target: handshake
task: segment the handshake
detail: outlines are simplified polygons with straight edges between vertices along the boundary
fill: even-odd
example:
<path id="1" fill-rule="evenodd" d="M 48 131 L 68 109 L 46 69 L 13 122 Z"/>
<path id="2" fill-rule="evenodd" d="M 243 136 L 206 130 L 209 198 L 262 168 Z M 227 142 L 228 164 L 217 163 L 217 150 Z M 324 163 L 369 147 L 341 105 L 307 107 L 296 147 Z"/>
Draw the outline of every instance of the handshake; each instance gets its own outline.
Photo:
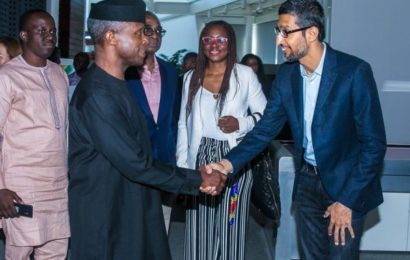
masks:
<path id="1" fill-rule="evenodd" d="M 198 170 L 200 171 L 201 175 L 202 182 L 201 184 L 200 191 L 209 195 L 214 196 L 219 195 L 222 191 L 225 185 L 227 179 L 227 175 L 233 168 L 231 164 L 228 160 L 224 159 L 217 163 L 211 163 L 207 165 L 201 165 Z"/>

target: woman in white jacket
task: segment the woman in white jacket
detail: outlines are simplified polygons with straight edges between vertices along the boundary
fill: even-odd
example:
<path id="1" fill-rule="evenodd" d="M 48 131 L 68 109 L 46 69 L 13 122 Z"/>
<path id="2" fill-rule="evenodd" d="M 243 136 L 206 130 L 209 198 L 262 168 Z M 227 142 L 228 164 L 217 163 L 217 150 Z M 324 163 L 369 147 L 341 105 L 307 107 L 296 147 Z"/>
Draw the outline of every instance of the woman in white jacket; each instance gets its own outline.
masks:
<path id="1" fill-rule="evenodd" d="M 214 21 L 207 24 L 201 33 L 200 38 L 197 64 L 195 69 L 185 74 L 178 130 L 177 153 L 177 166 L 195 169 L 200 165 L 218 161 L 231 149 L 236 146 L 243 136 L 252 129 L 256 122 L 260 119 L 266 104 L 266 100 L 257 77 L 251 68 L 236 63 L 236 41 L 234 32 L 231 26 L 223 21 Z M 216 259 L 232 260 L 237 259 L 244 259 L 245 243 L 252 178 L 251 172 L 245 169 L 242 174 L 238 174 L 236 178 L 227 181 L 225 190 L 218 196 L 214 197 L 202 194 L 197 197 L 189 197 L 186 214 L 185 255 L 185 260 Z"/>

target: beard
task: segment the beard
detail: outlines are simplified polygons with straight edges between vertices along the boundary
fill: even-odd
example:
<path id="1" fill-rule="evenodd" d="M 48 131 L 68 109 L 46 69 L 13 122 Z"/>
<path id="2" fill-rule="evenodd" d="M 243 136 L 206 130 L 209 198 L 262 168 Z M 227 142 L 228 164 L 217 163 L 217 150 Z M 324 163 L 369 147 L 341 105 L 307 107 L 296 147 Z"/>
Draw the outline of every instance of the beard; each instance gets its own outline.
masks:
<path id="1" fill-rule="evenodd" d="M 306 55 L 307 51 L 307 44 L 305 38 L 301 43 L 301 45 L 298 51 L 297 52 L 293 52 L 293 51 L 288 55 L 286 55 L 283 51 L 283 56 L 286 61 L 289 62 L 295 62 L 302 58 Z"/>

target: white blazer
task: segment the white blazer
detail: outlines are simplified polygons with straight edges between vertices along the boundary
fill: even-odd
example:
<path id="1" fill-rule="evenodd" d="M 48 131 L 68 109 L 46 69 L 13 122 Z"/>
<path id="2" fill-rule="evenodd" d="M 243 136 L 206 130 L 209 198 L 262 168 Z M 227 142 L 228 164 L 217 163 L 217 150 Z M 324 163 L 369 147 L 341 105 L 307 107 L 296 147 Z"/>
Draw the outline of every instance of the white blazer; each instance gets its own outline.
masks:
<path id="1" fill-rule="evenodd" d="M 237 145 L 242 137 L 253 128 L 255 124 L 255 120 L 259 120 L 267 103 L 260 84 L 256 75 L 250 67 L 239 64 L 235 64 L 234 69 L 231 74 L 229 91 L 228 91 L 221 116 L 232 116 L 238 119 L 239 125 L 239 130 L 232 133 L 226 134 L 231 149 Z M 187 119 L 186 116 L 186 107 L 188 99 L 188 93 L 190 80 L 192 75 L 192 70 L 184 75 L 184 84 L 182 94 L 180 115 L 178 124 L 177 155 L 177 165 L 180 167 L 195 169 L 197 153 L 203 133 L 203 128 L 207 126 L 202 124 L 199 106 L 199 90 L 195 96 L 192 105 L 192 109 Z M 253 116 L 248 113 L 249 108 Z M 237 81 L 235 74 L 239 77 Z"/>

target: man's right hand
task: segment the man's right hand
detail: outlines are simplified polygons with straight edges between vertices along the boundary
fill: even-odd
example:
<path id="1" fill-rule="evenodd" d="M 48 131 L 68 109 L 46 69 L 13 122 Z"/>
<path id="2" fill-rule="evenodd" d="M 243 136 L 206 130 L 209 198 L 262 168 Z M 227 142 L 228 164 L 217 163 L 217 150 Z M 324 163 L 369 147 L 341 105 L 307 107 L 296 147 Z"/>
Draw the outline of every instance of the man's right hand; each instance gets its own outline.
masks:
<path id="1" fill-rule="evenodd" d="M 226 175 L 216 170 L 211 169 L 204 166 L 199 166 L 199 170 L 201 173 L 201 177 L 202 181 L 200 189 L 201 191 L 213 196 L 220 194 L 224 188 L 227 177 Z"/>
<path id="2" fill-rule="evenodd" d="M 221 172 L 225 174 L 226 175 L 228 175 L 228 173 L 233 171 L 233 167 L 231 163 L 231 162 L 226 159 L 222 159 L 222 160 L 216 163 L 211 163 L 207 165 L 207 168 L 210 168 Z"/>
<path id="3" fill-rule="evenodd" d="M 12 218 L 20 216 L 18 215 L 14 205 L 14 202 L 23 203 L 22 199 L 14 192 L 10 190 L 6 189 L 0 189 L 0 218 Z"/>

